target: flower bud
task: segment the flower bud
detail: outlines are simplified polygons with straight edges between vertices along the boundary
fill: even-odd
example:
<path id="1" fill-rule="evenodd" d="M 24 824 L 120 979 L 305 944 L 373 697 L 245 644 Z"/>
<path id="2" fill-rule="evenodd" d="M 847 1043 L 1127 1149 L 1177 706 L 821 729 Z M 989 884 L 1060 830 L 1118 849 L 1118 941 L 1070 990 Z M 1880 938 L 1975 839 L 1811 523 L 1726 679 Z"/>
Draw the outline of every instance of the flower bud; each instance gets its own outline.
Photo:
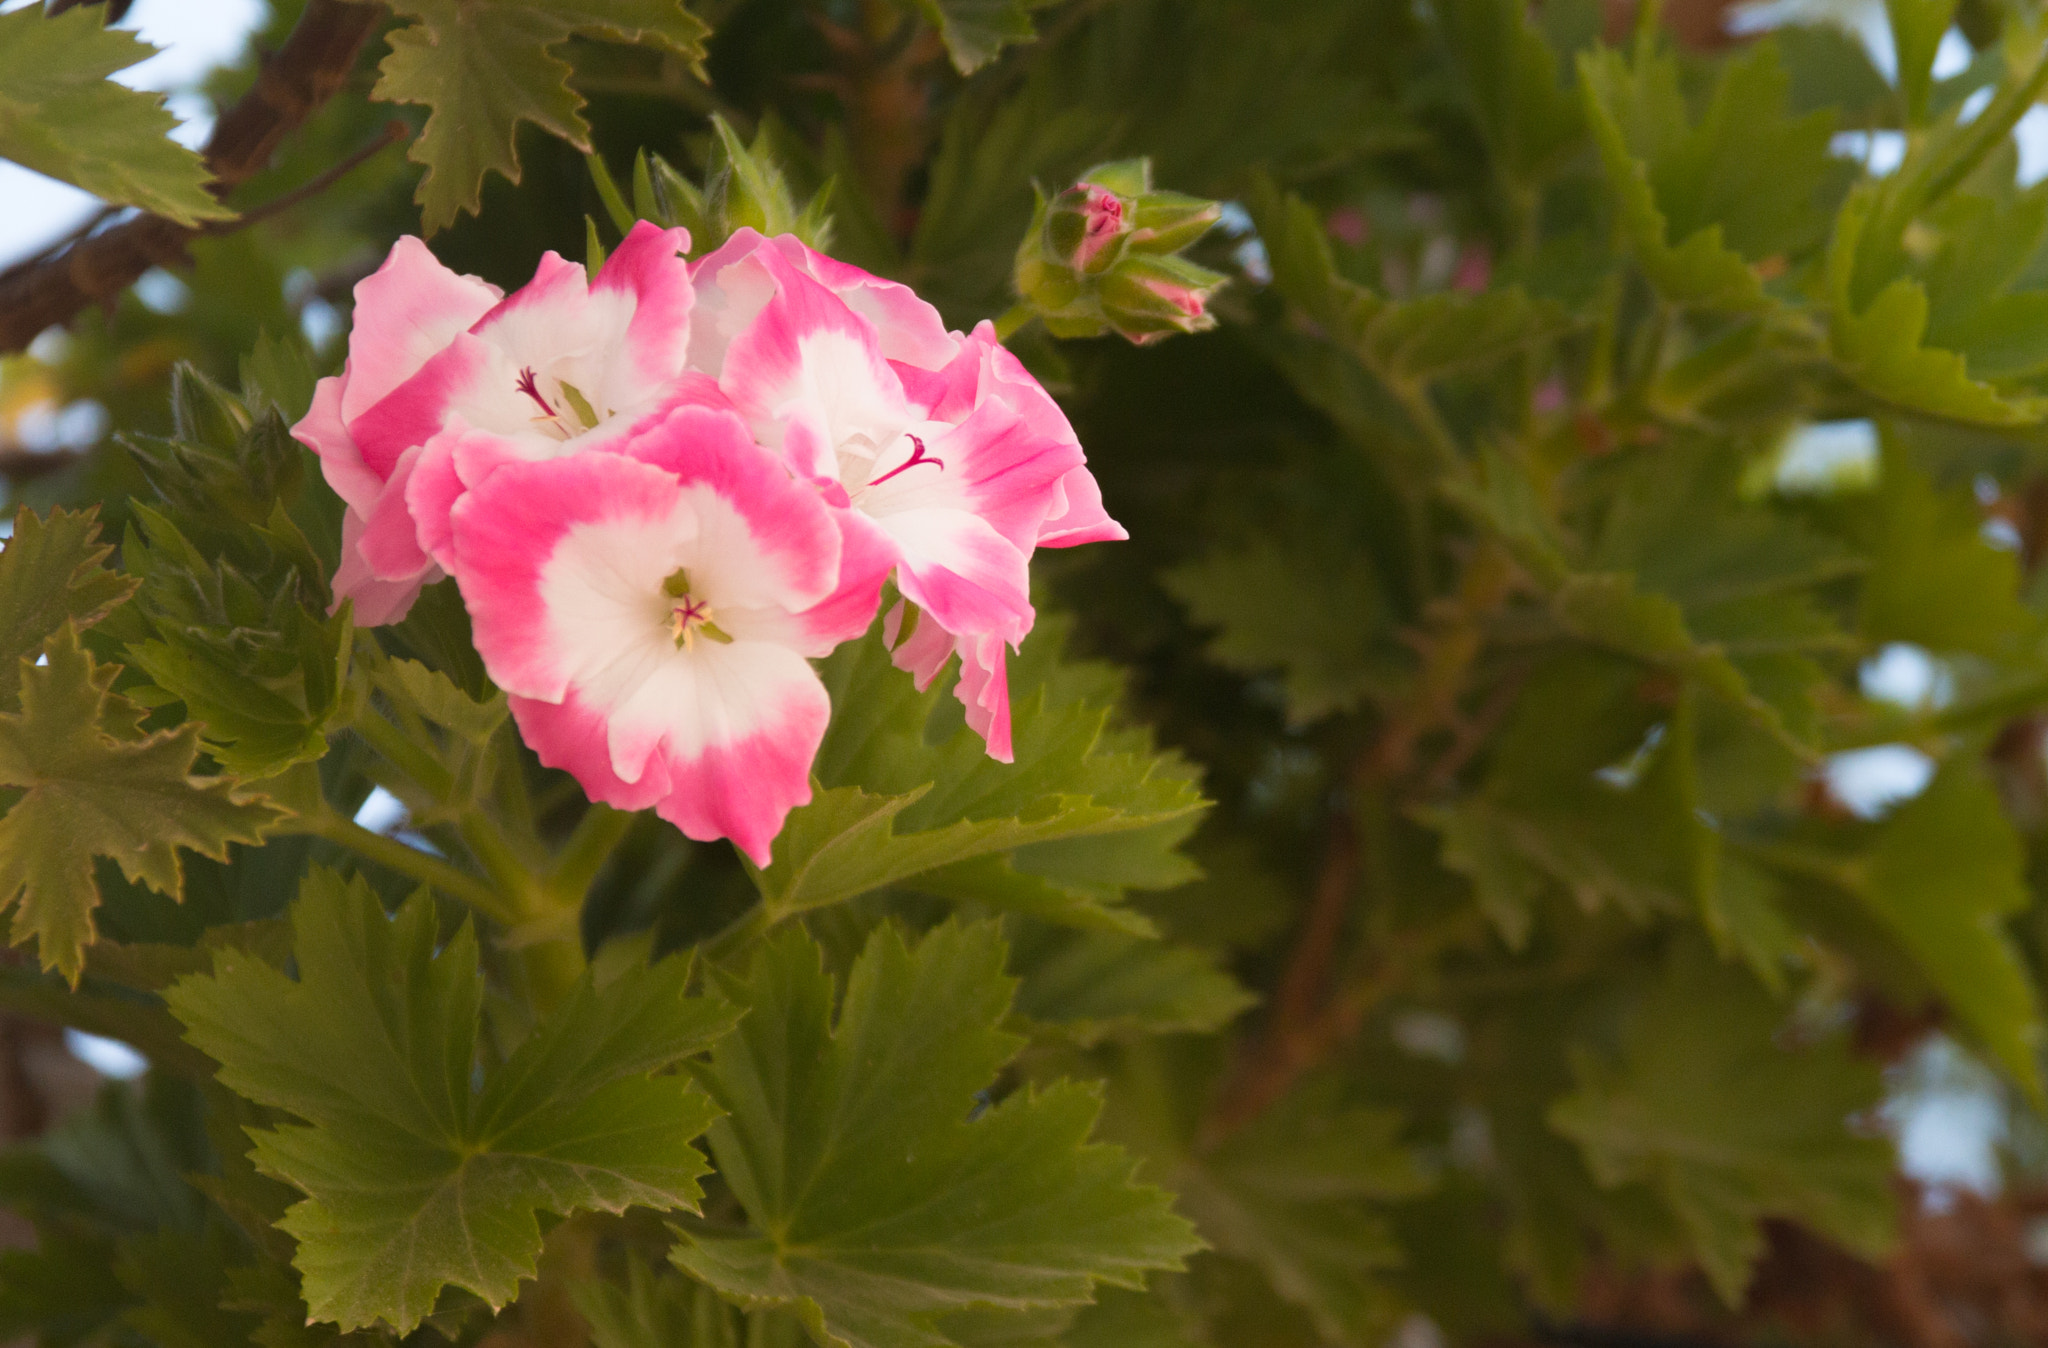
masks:
<path id="1" fill-rule="evenodd" d="M 1176 332 L 1196 332 L 1214 327 L 1216 320 L 1206 309 L 1206 297 L 1225 278 L 1177 256 L 1133 255 L 1104 280 L 1100 290 L 1102 305 L 1112 327 L 1131 341 L 1143 344 Z"/>
<path id="2" fill-rule="evenodd" d="M 1118 246 L 1128 234 L 1123 199 L 1096 184 L 1080 183 L 1060 194 L 1048 209 L 1045 225 L 1046 246 L 1054 257 L 1085 273 L 1100 270 L 1114 261 Z"/>
<path id="3" fill-rule="evenodd" d="M 1215 224 L 1220 215 L 1220 203 L 1152 188 L 1149 160 L 1133 159 L 1096 166 L 1048 202 L 1041 193 L 1029 232 L 1017 256 L 1014 280 L 1019 295 L 1056 337 L 1089 337 L 1113 330 L 1136 342 L 1152 341 L 1174 331 L 1198 331 L 1215 325 L 1205 306 L 1208 295 L 1227 278 L 1177 256 Z"/>

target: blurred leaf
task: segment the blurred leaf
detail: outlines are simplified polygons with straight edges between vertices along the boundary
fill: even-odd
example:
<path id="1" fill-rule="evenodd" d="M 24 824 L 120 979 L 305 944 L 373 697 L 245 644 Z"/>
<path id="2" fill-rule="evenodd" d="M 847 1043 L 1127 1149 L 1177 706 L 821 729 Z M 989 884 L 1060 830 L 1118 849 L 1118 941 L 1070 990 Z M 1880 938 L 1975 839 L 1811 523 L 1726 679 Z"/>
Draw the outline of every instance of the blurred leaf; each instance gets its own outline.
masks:
<path id="1" fill-rule="evenodd" d="M 103 28 L 98 10 L 85 6 L 46 16 L 42 6 L 28 5 L 0 15 L 0 157 L 69 183 L 118 206 L 133 206 L 188 226 L 234 214 L 205 189 L 212 176 L 198 154 L 168 138 L 178 119 L 164 107 L 165 95 L 128 88 L 106 77 L 153 55 L 158 50 L 126 31 Z"/>
<path id="2" fill-rule="evenodd" d="M 1884 1094 L 1879 1070 L 1835 1040 L 1790 1053 L 1775 1042 L 1785 1013 L 1747 977 L 1684 945 L 1626 1022 L 1619 1061 L 1610 1063 L 1585 1054 L 1574 1065 L 1581 1087 L 1550 1110 L 1552 1124 L 1579 1144 L 1603 1185 L 1647 1181 L 1675 1214 L 1715 1289 L 1730 1306 L 1737 1305 L 1765 1241 L 1758 1222 L 1770 1215 L 1798 1220 L 1867 1258 L 1887 1251 L 1898 1219 L 1891 1190 L 1892 1151 L 1886 1140 L 1851 1133 L 1850 1116 L 1874 1107 Z"/>
<path id="3" fill-rule="evenodd" d="M 1008 44 L 1029 41 L 1036 35 L 1028 13 L 1035 0 L 916 0 L 917 7 L 938 30 L 955 67 L 963 74 L 970 73 L 989 62 Z"/>

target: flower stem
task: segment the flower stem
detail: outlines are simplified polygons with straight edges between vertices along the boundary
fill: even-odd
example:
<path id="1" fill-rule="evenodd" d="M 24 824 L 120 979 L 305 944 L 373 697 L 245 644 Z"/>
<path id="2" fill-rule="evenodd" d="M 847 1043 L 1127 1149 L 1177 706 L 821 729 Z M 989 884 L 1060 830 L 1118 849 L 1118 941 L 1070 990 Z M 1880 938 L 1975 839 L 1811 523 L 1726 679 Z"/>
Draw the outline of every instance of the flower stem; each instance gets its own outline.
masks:
<path id="1" fill-rule="evenodd" d="M 336 843 L 373 862 L 425 883 L 501 922 L 517 921 L 517 915 L 506 898 L 480 879 L 431 854 L 369 830 L 325 808 L 316 814 L 302 815 L 286 828 Z"/>
<path id="2" fill-rule="evenodd" d="M 602 804 L 592 803 L 557 856 L 545 886 L 558 902 L 580 902 L 611 853 L 631 829 L 637 818 L 633 813 L 616 810 Z"/>
<path id="3" fill-rule="evenodd" d="M 1020 302 L 993 321 L 998 341 L 1007 342 L 1012 336 L 1036 317 L 1036 310 L 1028 304 Z"/>
<path id="4" fill-rule="evenodd" d="M 423 750 L 380 713 L 366 706 L 354 722 L 354 728 L 374 750 L 402 771 L 437 801 L 447 804 L 454 788 L 454 780 L 448 769 Z"/>

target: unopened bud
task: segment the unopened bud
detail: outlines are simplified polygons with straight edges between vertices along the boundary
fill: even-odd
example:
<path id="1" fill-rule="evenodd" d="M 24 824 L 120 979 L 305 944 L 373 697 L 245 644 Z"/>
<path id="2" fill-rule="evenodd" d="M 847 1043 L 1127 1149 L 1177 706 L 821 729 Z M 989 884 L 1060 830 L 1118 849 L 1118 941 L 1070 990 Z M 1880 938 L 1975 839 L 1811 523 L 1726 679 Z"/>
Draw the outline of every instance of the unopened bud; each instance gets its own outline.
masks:
<path id="1" fill-rule="evenodd" d="M 1114 330 L 1135 342 L 1149 342 L 1174 331 L 1196 331 L 1215 325 L 1205 308 L 1208 295 L 1227 278 L 1178 256 L 1220 218 L 1219 203 L 1152 188 L 1149 160 L 1135 159 L 1099 165 L 1049 202 L 1041 195 L 1030 230 L 1018 254 L 1014 279 L 1019 295 L 1057 337 L 1088 337 Z"/>

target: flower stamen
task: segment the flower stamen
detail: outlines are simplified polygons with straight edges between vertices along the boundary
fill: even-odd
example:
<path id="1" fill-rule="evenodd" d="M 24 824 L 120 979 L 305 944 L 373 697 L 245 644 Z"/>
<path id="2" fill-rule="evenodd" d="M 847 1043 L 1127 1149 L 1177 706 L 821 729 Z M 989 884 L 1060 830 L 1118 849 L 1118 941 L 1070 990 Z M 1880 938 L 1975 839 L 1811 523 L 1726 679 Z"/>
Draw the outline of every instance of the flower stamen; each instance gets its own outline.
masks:
<path id="1" fill-rule="evenodd" d="M 668 628 L 678 650 L 693 650 L 697 636 L 722 644 L 731 644 L 734 638 L 719 627 L 713 619 L 710 604 L 691 595 L 687 570 L 679 568 L 663 582 L 663 591 L 672 601 L 668 618 Z"/>

